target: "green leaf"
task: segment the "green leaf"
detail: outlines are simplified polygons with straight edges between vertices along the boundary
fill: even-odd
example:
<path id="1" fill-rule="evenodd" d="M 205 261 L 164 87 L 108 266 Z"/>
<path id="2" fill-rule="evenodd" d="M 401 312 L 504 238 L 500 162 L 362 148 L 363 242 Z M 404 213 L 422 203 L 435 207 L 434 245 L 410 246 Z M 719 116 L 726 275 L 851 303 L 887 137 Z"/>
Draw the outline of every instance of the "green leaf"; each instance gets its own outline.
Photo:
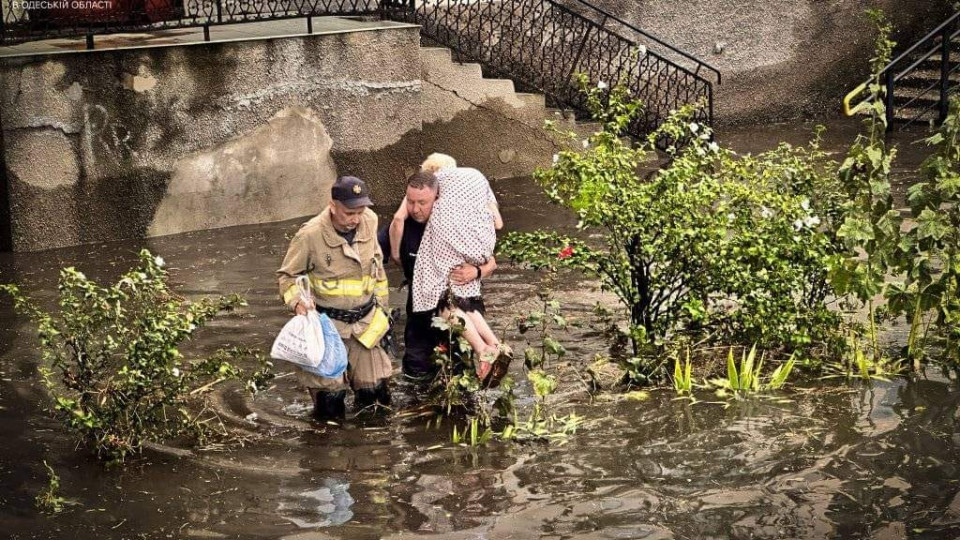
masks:
<path id="1" fill-rule="evenodd" d="M 858 244 L 875 238 L 871 224 L 867 220 L 851 216 L 848 216 L 840 227 L 837 232 L 837 236 Z"/>
<path id="2" fill-rule="evenodd" d="M 931 238 L 935 240 L 941 240 L 945 235 L 949 233 L 951 228 L 945 217 L 929 208 L 923 210 L 917 220 L 917 235 L 920 240 Z"/>
<path id="3" fill-rule="evenodd" d="M 528 372 L 527 377 L 531 383 L 538 398 L 543 398 L 553 393 L 557 384 L 556 377 L 552 375 L 548 375 L 539 369 Z"/>
<path id="4" fill-rule="evenodd" d="M 549 336 L 545 336 L 543 339 L 543 345 L 544 349 L 547 353 L 555 355 L 562 358 L 566 353 L 566 349 L 557 341 L 553 338 Z"/>
<path id="5" fill-rule="evenodd" d="M 727 365 L 728 376 L 727 381 L 731 389 L 740 389 L 740 383 L 734 359 L 732 346 L 728 352 Z"/>
<path id="6" fill-rule="evenodd" d="M 540 351 L 532 347 L 528 347 L 524 352 L 524 357 L 525 365 L 529 371 L 529 369 L 534 369 L 538 367 L 542 364 L 543 359 Z"/>

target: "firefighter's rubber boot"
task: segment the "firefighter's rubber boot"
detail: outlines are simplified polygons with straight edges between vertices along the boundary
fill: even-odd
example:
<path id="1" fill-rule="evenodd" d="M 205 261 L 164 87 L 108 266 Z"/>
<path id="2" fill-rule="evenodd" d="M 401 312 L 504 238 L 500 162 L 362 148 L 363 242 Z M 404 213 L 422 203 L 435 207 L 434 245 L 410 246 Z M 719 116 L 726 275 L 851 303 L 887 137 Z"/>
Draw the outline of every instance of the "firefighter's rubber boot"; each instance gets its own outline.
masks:
<path id="1" fill-rule="evenodd" d="M 345 404 L 346 390 L 334 391 L 318 390 L 314 395 L 314 409 L 313 414 L 314 418 L 320 421 L 332 420 L 337 421 L 344 419 L 345 415 Z"/>

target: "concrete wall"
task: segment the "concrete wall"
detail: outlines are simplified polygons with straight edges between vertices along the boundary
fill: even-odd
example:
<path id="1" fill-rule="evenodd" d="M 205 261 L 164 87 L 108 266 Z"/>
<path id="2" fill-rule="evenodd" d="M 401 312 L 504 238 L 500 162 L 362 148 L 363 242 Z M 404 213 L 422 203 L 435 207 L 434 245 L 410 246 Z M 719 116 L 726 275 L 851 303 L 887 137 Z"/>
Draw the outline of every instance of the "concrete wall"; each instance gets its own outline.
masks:
<path id="1" fill-rule="evenodd" d="M 945 19 L 950 3 L 944 0 L 806 0 L 786 1 L 744 0 L 596 0 L 596 4 L 672 44 L 711 63 L 723 73 L 723 84 L 716 89 L 716 113 L 721 123 L 745 123 L 839 113 L 842 96 L 866 78 L 875 30 L 864 14 L 867 8 L 882 8 L 898 29 L 897 40 L 907 46 Z"/>
<path id="2" fill-rule="evenodd" d="M 416 26 L 385 30 L 242 42 L 11 58 L 0 61 L 0 105 L 12 244 L 14 250 L 36 250 L 91 242 L 286 219 L 313 214 L 326 203 L 330 185 L 337 174 L 355 174 L 370 182 L 374 199 L 390 203 L 400 200 L 404 170 L 420 160 L 420 79 L 419 34 Z"/>

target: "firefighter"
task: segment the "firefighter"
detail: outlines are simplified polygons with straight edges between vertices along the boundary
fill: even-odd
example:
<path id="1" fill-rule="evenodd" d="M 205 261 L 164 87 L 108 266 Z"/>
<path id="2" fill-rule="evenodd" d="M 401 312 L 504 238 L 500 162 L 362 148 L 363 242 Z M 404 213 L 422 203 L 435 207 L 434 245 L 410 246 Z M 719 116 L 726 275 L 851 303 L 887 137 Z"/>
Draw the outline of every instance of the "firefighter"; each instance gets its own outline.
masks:
<path id="1" fill-rule="evenodd" d="M 386 406 L 390 403 L 389 380 L 393 370 L 390 358 L 380 342 L 389 330 L 387 278 L 383 266 L 383 255 L 377 239 L 378 217 L 369 208 L 372 204 L 366 184 L 358 178 L 345 176 L 337 179 L 332 188 L 330 206 L 303 225 L 291 241 L 281 267 L 277 272 L 280 293 L 286 305 L 298 314 L 306 314 L 308 308 L 301 300 L 295 281 L 298 275 L 308 275 L 317 310 L 328 315 L 333 321 L 347 349 L 349 365 L 345 374 L 335 379 L 323 378 L 299 369 L 298 374 L 301 383 L 308 388 L 314 404 L 314 415 L 320 420 L 342 418 L 345 412 L 344 400 L 348 386 L 353 388 L 355 407 L 359 410 L 375 404 Z"/>

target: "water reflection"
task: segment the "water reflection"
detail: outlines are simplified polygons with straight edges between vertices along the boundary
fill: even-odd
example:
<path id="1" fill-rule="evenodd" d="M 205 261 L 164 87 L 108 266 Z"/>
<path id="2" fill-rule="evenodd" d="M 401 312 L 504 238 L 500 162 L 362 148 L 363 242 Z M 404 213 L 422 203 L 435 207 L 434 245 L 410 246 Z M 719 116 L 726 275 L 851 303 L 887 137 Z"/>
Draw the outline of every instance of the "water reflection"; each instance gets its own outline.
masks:
<path id="1" fill-rule="evenodd" d="M 299 487 L 285 496 L 285 486 L 281 483 L 281 501 L 277 508 L 277 513 L 301 529 L 327 527 L 345 524 L 353 518 L 352 506 L 355 502 L 349 491 L 350 487 L 350 482 L 328 478 L 324 478 L 320 487 L 313 490 L 305 491 L 299 491 Z"/>

